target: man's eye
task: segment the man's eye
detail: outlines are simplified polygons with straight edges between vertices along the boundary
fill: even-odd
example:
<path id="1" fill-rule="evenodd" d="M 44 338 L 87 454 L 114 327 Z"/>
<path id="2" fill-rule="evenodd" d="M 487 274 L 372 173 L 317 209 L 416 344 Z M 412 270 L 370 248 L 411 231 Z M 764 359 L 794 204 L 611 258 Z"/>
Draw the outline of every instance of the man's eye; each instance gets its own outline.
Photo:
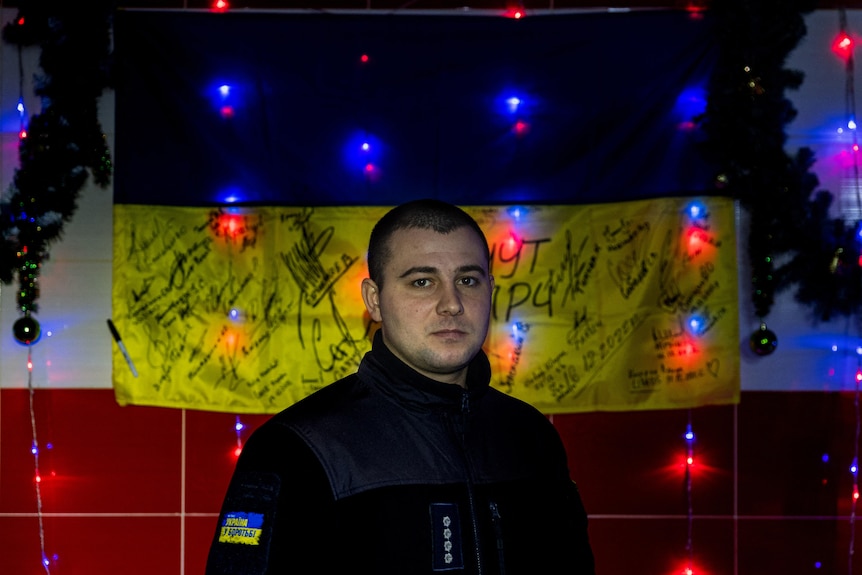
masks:
<path id="1" fill-rule="evenodd" d="M 426 287 L 430 284 L 430 280 L 423 278 L 424 279 L 419 279 L 415 280 L 412 282 L 415 287 Z"/>
<path id="2" fill-rule="evenodd" d="M 478 285 L 478 281 L 476 278 L 472 277 L 465 277 L 460 279 L 460 281 L 461 285 L 470 286 L 474 286 Z"/>

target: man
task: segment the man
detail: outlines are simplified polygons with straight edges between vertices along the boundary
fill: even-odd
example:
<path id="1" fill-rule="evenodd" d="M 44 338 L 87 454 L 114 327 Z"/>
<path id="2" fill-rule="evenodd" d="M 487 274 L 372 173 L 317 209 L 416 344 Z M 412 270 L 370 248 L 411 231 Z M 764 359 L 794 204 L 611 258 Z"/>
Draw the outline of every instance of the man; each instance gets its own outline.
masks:
<path id="1" fill-rule="evenodd" d="M 594 574 L 593 559 L 587 535 L 586 516 L 575 484 L 570 480 L 563 446 L 551 422 L 532 407 L 489 386 L 490 364 L 482 349 L 489 325 L 493 287 L 487 242 L 476 221 L 457 207 L 434 200 L 417 200 L 392 209 L 373 227 L 368 250 L 369 276 L 360 287 L 367 311 L 380 328 L 356 373 L 330 385 L 274 416 L 250 437 L 243 450 L 223 506 L 207 566 L 207 574 L 339 574 L 408 575 L 440 572 L 489 575 Z"/>

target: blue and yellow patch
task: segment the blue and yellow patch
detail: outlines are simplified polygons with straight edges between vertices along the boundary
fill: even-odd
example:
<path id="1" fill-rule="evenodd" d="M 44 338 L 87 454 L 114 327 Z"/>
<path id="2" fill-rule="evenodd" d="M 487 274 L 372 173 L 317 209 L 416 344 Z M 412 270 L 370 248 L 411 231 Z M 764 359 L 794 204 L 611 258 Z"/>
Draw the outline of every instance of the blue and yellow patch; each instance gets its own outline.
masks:
<path id="1" fill-rule="evenodd" d="M 218 541 L 221 543 L 229 543 L 249 545 L 260 545 L 260 539 L 262 531 L 264 514 L 247 512 L 226 512 L 222 519 L 220 532 Z"/>

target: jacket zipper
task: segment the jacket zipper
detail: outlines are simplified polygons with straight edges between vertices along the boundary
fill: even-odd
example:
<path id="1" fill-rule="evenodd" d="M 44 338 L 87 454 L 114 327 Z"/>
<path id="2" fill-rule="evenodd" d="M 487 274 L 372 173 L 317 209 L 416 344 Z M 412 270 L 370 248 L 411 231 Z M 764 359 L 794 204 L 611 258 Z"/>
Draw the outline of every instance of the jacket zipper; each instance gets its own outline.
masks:
<path id="1" fill-rule="evenodd" d="M 462 418 L 461 427 L 461 439 L 462 452 L 468 476 L 467 487 L 468 502 L 473 538 L 475 547 L 477 575 L 482 575 L 484 571 L 482 562 L 477 515 L 473 489 L 472 472 L 467 451 L 466 431 L 469 412 L 469 396 L 466 389 L 462 392 L 461 413 Z"/>
<path id="2" fill-rule="evenodd" d="M 498 556 L 499 570 L 499 575 L 505 575 L 506 570 L 505 567 L 503 539 L 502 522 L 498 507 L 496 502 L 490 501 L 489 505 L 496 538 L 496 544 Z"/>

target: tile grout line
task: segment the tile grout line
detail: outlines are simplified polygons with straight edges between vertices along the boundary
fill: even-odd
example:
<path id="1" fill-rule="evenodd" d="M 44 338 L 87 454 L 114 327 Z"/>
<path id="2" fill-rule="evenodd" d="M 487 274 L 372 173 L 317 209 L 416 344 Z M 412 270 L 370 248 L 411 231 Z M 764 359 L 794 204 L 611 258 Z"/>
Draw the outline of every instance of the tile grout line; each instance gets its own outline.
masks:
<path id="1" fill-rule="evenodd" d="M 124 512 L 45 512 L 42 517 L 57 518 L 126 518 L 132 517 L 137 518 L 166 518 L 197 517 L 214 518 L 220 515 L 217 513 L 187 513 L 183 514 L 178 512 L 160 512 L 146 513 Z M 34 518 L 39 516 L 34 512 L 5 512 L 0 514 L 0 518 Z"/>
<path id="2" fill-rule="evenodd" d="M 738 416 L 738 410 L 739 404 L 735 403 L 733 407 L 733 571 L 734 575 L 739 575 L 739 556 L 738 493 L 739 484 L 738 461 L 738 427 L 739 423 Z"/>
<path id="3" fill-rule="evenodd" d="M 218 518 L 220 513 L 185 513 L 171 512 L 157 513 L 111 512 L 45 512 L 42 517 L 51 518 L 126 518 L 130 517 L 139 518 Z M 850 515 L 770 515 L 694 514 L 694 520 L 730 520 L 736 522 L 745 521 L 849 521 Z M 588 519 L 593 520 L 684 520 L 688 518 L 686 514 L 620 514 L 588 514 Z M 0 518 L 34 518 L 39 515 L 34 512 L 1 512 Z"/>
<path id="4" fill-rule="evenodd" d="M 181 409 L 181 496 L 180 519 L 180 575 L 184 575 L 185 571 L 185 546 L 186 524 L 186 429 L 187 413 L 186 409 Z"/>

